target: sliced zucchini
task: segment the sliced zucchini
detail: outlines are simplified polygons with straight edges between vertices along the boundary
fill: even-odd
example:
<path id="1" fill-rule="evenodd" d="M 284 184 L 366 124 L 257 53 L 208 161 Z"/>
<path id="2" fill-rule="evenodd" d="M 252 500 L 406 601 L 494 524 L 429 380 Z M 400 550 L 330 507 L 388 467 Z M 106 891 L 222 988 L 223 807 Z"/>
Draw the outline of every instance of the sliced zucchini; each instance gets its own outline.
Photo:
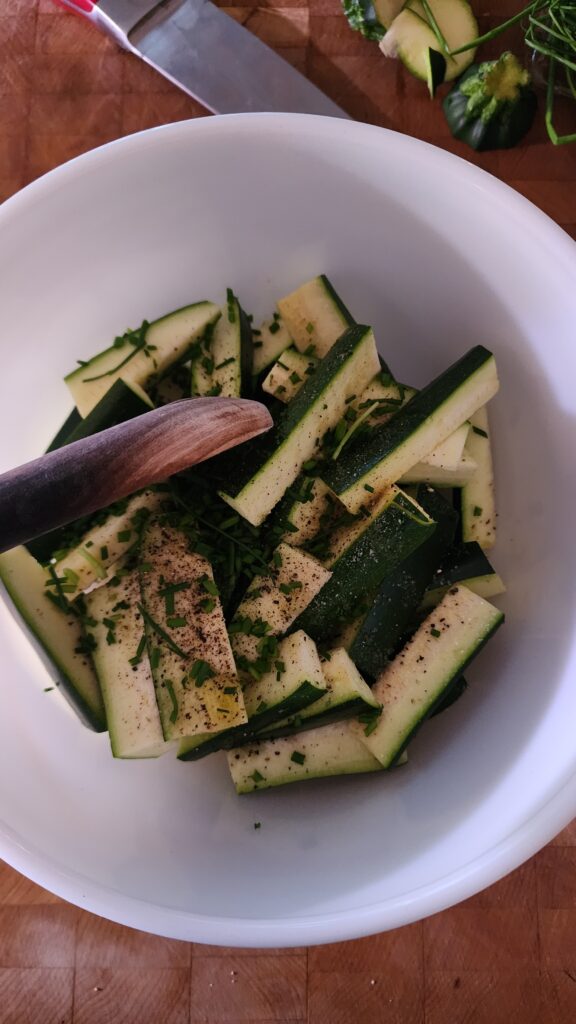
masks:
<path id="1" fill-rule="evenodd" d="M 69 600 L 74 600 L 80 592 L 86 592 L 92 587 L 102 585 L 110 576 L 120 561 L 137 543 L 147 517 L 160 506 L 166 496 L 161 492 L 148 490 L 139 493 L 111 508 L 115 509 L 107 514 L 103 521 L 89 530 L 75 546 L 55 562 L 54 569 L 62 583 L 62 591 Z"/>
<path id="2" fill-rule="evenodd" d="M 210 395 L 228 397 L 238 397 L 251 393 L 252 361 L 252 332 L 249 321 L 234 293 L 228 288 L 226 305 L 222 310 L 221 316 L 199 344 L 197 353 L 193 357 L 191 364 L 191 382 L 193 395 Z"/>
<path id="3" fill-rule="evenodd" d="M 337 517 L 339 509 L 344 509 L 324 482 L 319 478 L 305 476 L 294 485 L 293 493 L 287 496 L 286 506 L 279 513 L 279 521 L 284 531 L 281 538 L 295 547 L 303 546 L 314 539 L 325 524 L 330 523 Z"/>
<path id="4" fill-rule="evenodd" d="M 246 721 L 244 704 L 220 602 L 209 562 L 202 556 L 189 550 L 186 535 L 157 521 L 148 524 L 143 534 L 141 545 L 141 610 L 144 616 L 148 650 L 164 737 L 167 741 L 174 738 L 217 731 Z"/>
<path id="5" fill-rule="evenodd" d="M 460 465 L 462 461 L 465 446 L 470 430 L 470 422 L 467 421 L 459 427 L 444 441 L 435 448 L 427 455 L 422 458 L 421 463 L 448 470 L 456 470 Z"/>
<path id="6" fill-rule="evenodd" d="M 347 398 L 361 391 L 378 370 L 379 362 L 373 333 L 369 327 L 354 325 L 343 334 L 291 402 L 283 409 L 271 431 L 237 449 L 235 453 L 236 468 L 231 467 L 229 488 L 220 496 L 254 526 L 260 525 L 269 514 L 298 475 L 306 461 L 311 459 L 318 451 L 324 434 L 337 423 L 345 411 Z"/>
<path id="7" fill-rule="evenodd" d="M 417 393 L 415 389 L 399 383 L 392 379 L 388 373 L 380 372 L 351 404 L 358 417 L 363 417 L 371 423 L 376 423 L 380 425 L 387 422 L 391 417 Z"/>
<path id="8" fill-rule="evenodd" d="M 83 417 L 87 416 L 118 378 L 145 388 L 156 377 L 164 374 L 169 366 L 184 360 L 192 345 L 220 315 L 220 309 L 214 303 L 203 301 L 179 309 L 151 323 L 145 321 L 137 331 L 129 331 L 117 338 L 112 346 L 95 356 L 68 375 L 65 379 L 80 413 Z"/>
<path id="9" fill-rule="evenodd" d="M 113 757 L 120 758 L 155 758 L 166 752 L 172 746 L 164 740 L 156 699 L 154 684 L 147 651 L 142 616 L 138 609 L 140 598 L 140 579 L 138 569 L 134 568 L 85 597 L 87 612 L 94 623 L 90 628 L 96 644 L 92 656 L 103 696 Z"/>
<path id="10" fill-rule="evenodd" d="M 297 348 L 306 355 L 312 355 L 318 358 L 323 358 L 339 338 L 355 322 L 325 274 L 321 275 L 303 284 L 289 295 L 278 301 L 278 308 L 285 324 Z"/>
<path id="11" fill-rule="evenodd" d="M 331 572 L 312 556 L 297 548 L 281 542 L 277 548 L 268 574 L 255 577 L 239 606 L 229 627 L 232 646 L 237 666 L 243 672 L 257 675 L 269 669 L 275 657 L 276 643 L 272 641 L 286 632 L 330 578 Z"/>
<path id="12" fill-rule="evenodd" d="M 190 363 L 190 396 L 195 397 L 217 397 L 212 375 L 214 367 L 214 361 L 212 355 L 212 343 L 217 324 L 221 322 L 221 316 L 217 322 L 210 325 L 194 345 L 192 351 L 192 357 Z"/>
<path id="13" fill-rule="evenodd" d="M 284 351 L 293 344 L 290 334 L 280 314 L 276 312 L 271 320 L 263 322 L 258 329 L 253 331 L 254 338 L 253 343 L 253 362 L 252 371 L 254 376 L 258 376 L 270 367 Z"/>
<path id="14" fill-rule="evenodd" d="M 487 599 L 505 592 L 505 584 L 496 572 L 477 542 L 468 542 L 452 547 L 443 557 L 424 595 L 423 607 L 428 608 L 436 606 L 450 587 L 457 583 L 464 585 L 478 595 Z"/>
<path id="15" fill-rule="evenodd" d="M 370 424 L 384 425 L 417 393 L 416 389 L 396 382 L 386 373 L 381 372 L 368 386 L 359 398 L 353 404 L 353 409 L 363 422 L 367 419 Z M 422 463 L 453 470 L 459 466 L 464 452 L 464 447 L 470 426 L 468 422 L 456 429 L 450 436 L 427 455 L 422 458 Z"/>
<path id="16" fill-rule="evenodd" d="M 359 610 L 366 598 L 394 568 L 423 543 L 435 530 L 435 522 L 420 505 L 393 486 L 383 493 L 362 518 L 335 531 L 329 541 L 329 553 L 323 563 L 333 572 L 331 578 L 297 619 L 295 625 L 306 630 L 317 642 L 333 637 L 339 628 Z"/>
<path id="17" fill-rule="evenodd" d="M 461 493 L 462 541 L 476 541 L 484 550 L 490 550 L 496 542 L 496 517 L 494 479 L 487 409 L 481 408 L 471 417 L 472 427 L 467 443 L 468 454 L 476 463 L 478 468 L 472 479 L 463 486 Z"/>
<path id="18" fill-rule="evenodd" d="M 197 760 L 219 749 L 227 749 L 252 740 L 261 731 L 317 702 L 327 689 L 319 657 L 314 643 L 302 630 L 283 639 L 278 645 L 272 666 L 244 689 L 244 701 L 249 718 L 247 724 L 223 731 L 215 735 L 200 735 L 185 739 L 181 742 L 178 755 L 182 760 Z"/>
<path id="19" fill-rule="evenodd" d="M 337 461 L 333 461 L 322 473 L 323 478 L 350 511 L 357 512 L 365 501 L 366 484 L 378 493 L 398 479 L 439 444 L 495 394 L 499 385 L 494 356 L 482 346 L 476 346 L 415 396 L 383 427 L 351 441 Z"/>
<path id="20" fill-rule="evenodd" d="M 417 463 L 404 473 L 399 482 L 403 485 L 426 484 L 442 488 L 461 488 L 472 479 L 477 469 L 477 464 L 469 455 L 465 449 L 457 469 L 449 470 L 442 467 L 421 461 Z"/>
<path id="21" fill-rule="evenodd" d="M 329 722 L 353 717 L 368 711 L 379 710 L 380 705 L 344 648 L 335 648 L 326 653 L 322 661 L 322 669 L 327 692 L 319 699 L 294 715 L 278 723 L 259 732 L 259 738 L 272 738 L 283 735 L 289 735 L 301 730 L 318 727 Z"/>
<path id="22" fill-rule="evenodd" d="M 453 541 L 457 525 L 457 513 L 439 494 L 432 489 L 425 486 L 418 489 L 418 499 L 420 504 L 435 522 L 435 529 L 418 548 L 401 561 L 383 579 L 368 609 L 355 628 L 355 634 L 350 647 L 350 655 L 361 671 L 374 680 L 378 677 L 413 622 L 417 621 L 419 609 L 428 584 L 433 579 L 437 568 Z"/>
<path id="23" fill-rule="evenodd" d="M 309 705 L 318 703 L 318 699 L 328 691 L 316 646 L 303 630 L 299 630 L 281 640 L 278 646 L 274 667 L 260 679 L 249 684 L 244 690 L 244 699 L 250 727 L 257 732 L 270 721 L 270 712 L 274 709 L 276 720 L 299 711 Z"/>
<path id="24" fill-rule="evenodd" d="M 435 51 L 441 55 L 441 45 L 420 0 L 408 0 L 401 12 L 395 17 L 380 44 L 383 53 L 389 57 L 398 57 L 414 76 L 430 84 L 431 72 L 429 50 Z M 476 39 L 479 34 L 478 24 L 467 0 L 428 0 L 429 7 L 436 24 L 445 40 L 449 51 L 455 50 L 472 40 Z M 442 81 L 451 81 L 461 75 L 474 59 L 475 47 L 453 57 L 443 53 L 446 65 Z M 433 79 L 437 83 L 440 68 L 435 68 Z"/>
<path id="25" fill-rule="evenodd" d="M 287 348 L 281 355 L 272 367 L 262 384 L 262 389 L 285 404 L 293 398 L 301 388 L 307 377 L 313 373 L 318 363 L 317 359 L 313 356 L 306 356 L 294 348 Z"/>
<path id="26" fill-rule="evenodd" d="M 247 746 L 230 750 L 227 755 L 229 768 L 237 793 L 241 794 L 294 782 L 315 778 L 371 772 L 382 770 L 382 765 L 353 732 L 348 721 L 332 724 L 287 737 L 251 743 Z"/>
<path id="27" fill-rule="evenodd" d="M 373 691 L 383 707 L 382 715 L 369 733 L 357 722 L 349 726 L 386 769 L 394 764 L 418 729 L 445 697 L 449 689 L 461 676 L 466 667 L 504 620 L 504 614 L 482 598 L 461 586 L 452 587 L 437 607 L 422 623 L 412 638 L 379 677 Z"/>
<path id="28" fill-rule="evenodd" d="M 27 628 L 37 650 L 50 675 L 56 682 L 84 723 L 96 731 L 106 731 L 106 720 L 102 696 L 78 614 L 72 607 L 66 611 L 48 596 L 49 573 L 23 547 L 17 547 L 0 554 L 0 577 L 21 619 Z"/>

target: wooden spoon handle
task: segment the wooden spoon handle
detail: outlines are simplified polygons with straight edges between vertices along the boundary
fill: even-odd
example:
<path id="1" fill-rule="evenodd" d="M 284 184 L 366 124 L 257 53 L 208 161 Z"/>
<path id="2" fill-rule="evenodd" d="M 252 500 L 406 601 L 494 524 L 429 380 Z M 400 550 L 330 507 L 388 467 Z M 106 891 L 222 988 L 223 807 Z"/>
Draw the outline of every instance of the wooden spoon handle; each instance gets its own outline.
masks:
<path id="1" fill-rule="evenodd" d="M 268 410 L 256 401 L 227 398 L 197 398 L 178 401 L 68 445 L 0 475 L 0 551 L 6 550 L 108 505 L 151 484 L 161 482 L 174 474 L 268 430 L 273 423 Z"/>

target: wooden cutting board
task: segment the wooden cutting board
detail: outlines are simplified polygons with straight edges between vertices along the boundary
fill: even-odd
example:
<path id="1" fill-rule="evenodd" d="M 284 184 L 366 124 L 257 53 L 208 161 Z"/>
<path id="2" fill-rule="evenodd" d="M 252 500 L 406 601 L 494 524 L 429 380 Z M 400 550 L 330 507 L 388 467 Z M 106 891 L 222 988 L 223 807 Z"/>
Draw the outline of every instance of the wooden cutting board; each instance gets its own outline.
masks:
<path id="1" fill-rule="evenodd" d="M 229 950 L 169 941 L 122 928 L 67 905 L 0 864 L 0 1024 L 241 1024 L 541 1024 L 572 1024 L 576 1019 L 576 825 L 572 825 L 548 848 L 503 881 L 460 906 L 416 925 L 369 939 L 306 950 Z M 69 158 L 119 136 L 170 121 L 205 115 L 205 111 L 131 56 L 124 54 L 80 19 L 62 12 L 48 0 L 0 0 L 0 200 Z M 336 0 L 266 0 L 256 7 L 247 2 L 226 10 L 286 57 L 357 118 L 399 130 L 444 147 L 489 170 L 528 197 L 576 237 L 576 145 L 554 149 L 546 139 L 541 117 L 521 148 L 479 156 L 451 139 L 438 104 L 430 103 L 423 88 L 393 62 L 382 59 L 377 48 L 349 30 Z M 518 9 L 518 0 L 475 0 L 482 29 Z"/>

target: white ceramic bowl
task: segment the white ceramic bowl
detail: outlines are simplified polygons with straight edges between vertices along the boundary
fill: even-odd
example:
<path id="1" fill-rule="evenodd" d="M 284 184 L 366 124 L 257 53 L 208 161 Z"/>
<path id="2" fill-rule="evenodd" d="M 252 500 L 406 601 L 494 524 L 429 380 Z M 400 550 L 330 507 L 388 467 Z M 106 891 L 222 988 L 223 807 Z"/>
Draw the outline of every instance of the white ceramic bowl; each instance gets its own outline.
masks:
<path id="1" fill-rule="evenodd" d="M 125 139 L 72 162 L 29 187 L 0 209 L 0 287 L 1 333 L 0 416 L 2 469 L 38 454 L 71 406 L 61 376 L 124 328 L 201 297 L 219 298 L 230 284 L 257 317 L 271 310 L 273 300 L 316 272 L 327 271 L 357 318 L 374 325 L 382 350 L 401 379 L 420 385 L 474 343 L 484 343 L 496 353 L 503 386 L 493 408 L 501 528 L 494 560 L 508 584 L 507 623 L 468 675 L 472 684 L 463 701 L 428 725 L 413 744 L 409 766 L 397 774 L 322 782 L 237 798 L 220 756 L 198 763 L 113 761 L 106 738 L 83 729 L 57 693 L 43 694 L 47 679 L 30 645 L 4 607 L 0 608 L 0 855 L 28 876 L 73 902 L 124 924 L 175 937 L 222 944 L 282 946 L 350 938 L 403 924 L 446 907 L 495 881 L 538 849 L 576 814 L 576 688 L 574 516 L 576 248 L 564 234 L 522 197 L 467 163 L 406 137 L 360 124 L 290 115 L 249 115 L 181 123 Z"/>

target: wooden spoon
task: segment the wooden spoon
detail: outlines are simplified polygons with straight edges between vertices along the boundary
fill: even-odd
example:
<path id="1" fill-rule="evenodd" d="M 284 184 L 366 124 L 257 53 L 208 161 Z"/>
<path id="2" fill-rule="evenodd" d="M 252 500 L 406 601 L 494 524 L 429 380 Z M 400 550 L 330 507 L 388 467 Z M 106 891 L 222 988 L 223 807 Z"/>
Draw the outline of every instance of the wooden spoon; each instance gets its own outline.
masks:
<path id="1" fill-rule="evenodd" d="M 197 398 L 177 401 L 75 442 L 0 475 L 0 551 L 4 551 L 106 506 L 113 502 L 246 441 L 270 428 L 272 420 L 268 410 L 258 402 L 231 398 Z"/>

